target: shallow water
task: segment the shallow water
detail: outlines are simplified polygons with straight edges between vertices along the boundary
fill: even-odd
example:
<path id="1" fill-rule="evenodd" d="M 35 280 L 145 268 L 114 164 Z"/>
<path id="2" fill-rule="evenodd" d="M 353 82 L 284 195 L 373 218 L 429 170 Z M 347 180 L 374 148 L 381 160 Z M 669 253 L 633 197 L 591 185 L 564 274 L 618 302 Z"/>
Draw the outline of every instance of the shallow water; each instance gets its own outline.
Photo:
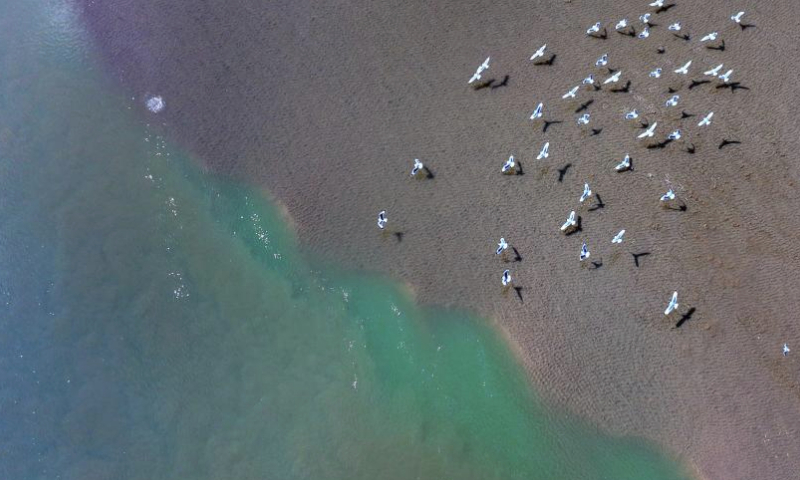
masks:
<path id="1" fill-rule="evenodd" d="M 0 266 L 0 409 L 4 434 L 0 442 L 0 479 L 120 479 L 379 478 L 686 479 L 678 466 L 637 439 L 611 439 L 540 404 L 500 338 L 481 320 L 460 312 L 420 309 L 400 286 L 384 279 L 338 270 L 303 257 L 278 209 L 256 190 L 210 176 L 158 134 L 159 116 L 146 111 L 145 99 L 123 95 L 105 75 L 69 2 L 35 0 L 0 5 Z"/>

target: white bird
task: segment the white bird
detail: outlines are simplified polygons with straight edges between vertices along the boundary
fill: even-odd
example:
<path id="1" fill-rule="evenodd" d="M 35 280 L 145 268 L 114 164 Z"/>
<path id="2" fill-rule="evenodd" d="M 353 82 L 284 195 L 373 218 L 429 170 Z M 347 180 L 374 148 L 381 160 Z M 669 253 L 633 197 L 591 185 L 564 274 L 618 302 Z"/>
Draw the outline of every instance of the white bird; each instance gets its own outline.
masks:
<path id="1" fill-rule="evenodd" d="M 719 65 L 708 71 L 704 72 L 704 75 L 711 76 L 717 76 L 719 72 L 723 67 L 723 64 L 719 64 Z"/>
<path id="2" fill-rule="evenodd" d="M 673 107 L 677 105 L 680 98 L 680 96 L 678 95 L 673 95 L 672 97 L 665 102 L 665 106 L 668 107 Z"/>
<path id="3" fill-rule="evenodd" d="M 615 29 L 618 30 L 625 28 L 628 26 L 628 22 L 627 19 L 622 19 L 616 24 Z"/>
<path id="4" fill-rule="evenodd" d="M 571 211 L 566 221 L 561 227 L 561 231 L 566 231 L 571 228 L 576 226 L 577 224 L 576 213 L 575 211 Z"/>
<path id="5" fill-rule="evenodd" d="M 679 307 L 678 300 L 678 296 L 677 292 L 673 292 L 672 296 L 668 305 L 664 313 L 666 315 L 668 315 Z"/>
<path id="6" fill-rule="evenodd" d="M 655 69 L 649 73 L 649 76 L 652 78 L 660 78 L 660 77 L 662 73 L 662 69 L 661 68 L 657 68 Z"/>
<path id="7" fill-rule="evenodd" d="M 746 13 L 743 11 L 741 11 L 730 17 L 732 21 L 733 21 L 738 24 L 741 22 L 742 16 Z"/>
<path id="8" fill-rule="evenodd" d="M 619 81 L 622 72 L 621 71 L 617 71 L 617 72 L 603 82 L 603 84 L 615 83 Z"/>
<path id="9" fill-rule="evenodd" d="M 503 173 L 507 173 L 515 168 L 515 161 L 513 155 L 511 155 L 507 161 L 504 164 L 501 171 Z"/>
<path id="10" fill-rule="evenodd" d="M 631 159 L 630 157 L 627 153 L 624 158 L 621 163 L 620 163 L 615 167 L 616 171 L 621 172 L 630 169 L 631 163 Z"/>
<path id="11" fill-rule="evenodd" d="M 543 57 L 547 46 L 547 44 L 545 44 L 539 48 L 530 58 L 530 60 L 533 60 L 540 57 Z"/>
<path id="12" fill-rule="evenodd" d="M 790 351 L 791 351 L 787 344 L 785 343 L 784 342 L 783 349 L 783 356 L 787 356 Z"/>
<path id="13" fill-rule="evenodd" d="M 572 89 L 562 96 L 562 99 L 571 98 L 576 98 L 576 94 L 581 86 L 577 86 Z"/>
<path id="14" fill-rule="evenodd" d="M 386 211 L 384 210 L 385 211 L 380 211 L 378 215 L 377 224 L 380 229 L 384 229 L 388 221 L 388 219 L 386 215 Z"/>
<path id="15" fill-rule="evenodd" d="M 623 239 L 623 236 L 625 232 L 625 230 L 623 229 L 617 234 L 613 237 L 612 242 L 613 243 L 622 243 Z"/>
<path id="16" fill-rule="evenodd" d="M 411 177 L 416 176 L 424 167 L 423 163 L 418 159 L 414 159 L 414 166 L 411 172 Z"/>
<path id="17" fill-rule="evenodd" d="M 540 152 L 537 157 L 537 160 L 540 160 L 544 158 L 548 158 L 549 154 L 549 142 L 546 142 L 543 146 Z"/>
<path id="18" fill-rule="evenodd" d="M 705 116 L 698 124 L 698 126 L 705 126 L 710 125 L 711 121 L 712 116 L 713 118 L 714 112 L 711 112 Z"/>
<path id="19" fill-rule="evenodd" d="M 729 70 L 725 73 L 717 77 L 725 83 L 728 83 L 730 79 L 730 76 L 733 72 L 732 68 L 731 70 Z"/>
<path id="20" fill-rule="evenodd" d="M 650 28 L 646 27 L 638 34 L 638 38 L 643 39 L 648 38 L 650 34 L 649 29 Z"/>
<path id="21" fill-rule="evenodd" d="M 531 121 L 542 117 L 543 115 L 543 103 L 539 103 L 530 117 Z"/>
<path id="22" fill-rule="evenodd" d="M 673 141 L 678 140 L 681 138 L 681 131 L 679 128 L 668 135 L 668 139 Z"/>
<path id="23" fill-rule="evenodd" d="M 501 237 L 499 244 L 498 242 L 498 247 L 496 250 L 496 255 L 498 255 L 508 248 L 508 245 L 504 238 Z"/>
<path id="24" fill-rule="evenodd" d="M 503 286 L 507 286 L 511 284 L 512 278 L 511 280 L 511 275 L 509 270 L 505 270 L 503 273 L 502 278 L 502 284 Z"/>
<path id="25" fill-rule="evenodd" d="M 595 65 L 599 67 L 600 66 L 606 66 L 608 62 L 608 54 L 603 55 L 597 59 Z"/>
<path id="26" fill-rule="evenodd" d="M 594 84 L 594 76 L 591 74 L 584 79 L 583 78 L 582 84 L 585 85 L 590 85 Z"/>
<path id="27" fill-rule="evenodd" d="M 639 115 L 637 110 L 635 109 L 625 113 L 625 119 L 630 120 L 638 118 Z"/>
<path id="28" fill-rule="evenodd" d="M 669 200 L 674 200 L 676 196 L 675 195 L 674 191 L 670 188 L 665 194 L 661 196 L 660 201 L 665 202 Z"/>
<path id="29" fill-rule="evenodd" d="M 684 75 L 688 74 L 688 69 L 691 64 L 692 64 L 692 60 L 690 60 L 680 68 L 675 70 L 674 72 L 678 74 L 684 74 Z"/>
<path id="30" fill-rule="evenodd" d="M 649 20 L 651 16 L 651 14 L 649 13 L 647 13 L 640 16 L 639 19 L 641 22 L 647 25 L 649 25 Z"/>
<path id="31" fill-rule="evenodd" d="M 472 83 L 477 80 L 481 79 L 481 73 L 489 68 L 490 57 L 487 57 L 485 61 L 479 66 L 475 73 L 469 81 L 468 83 Z"/>
<path id="32" fill-rule="evenodd" d="M 584 188 L 584 190 L 579 200 L 581 204 L 582 203 L 588 198 L 592 195 L 592 191 L 591 191 L 588 183 L 585 183 Z"/>
<path id="33" fill-rule="evenodd" d="M 652 3 L 648 4 L 652 7 L 659 7 L 659 8 L 664 6 L 664 0 L 657 0 Z"/>
<path id="34" fill-rule="evenodd" d="M 581 124 L 585 125 L 589 123 L 590 117 L 590 113 L 586 113 L 582 115 L 577 119 L 577 123 L 580 125 Z"/>
<path id="35" fill-rule="evenodd" d="M 718 35 L 718 32 L 712 32 L 701 38 L 700 42 L 712 41 L 716 40 Z"/>
<path id="36" fill-rule="evenodd" d="M 668 30 L 673 31 L 680 31 L 681 29 L 681 24 L 679 21 L 668 26 Z"/>
<path id="37" fill-rule="evenodd" d="M 646 129 L 643 133 L 638 136 L 638 138 L 653 137 L 655 129 L 657 125 L 657 122 L 654 122 L 651 126 Z"/>
<path id="38" fill-rule="evenodd" d="M 590 253 L 587 246 L 585 242 L 584 241 L 581 248 L 580 257 L 580 261 L 582 261 L 590 257 Z"/>
<path id="39" fill-rule="evenodd" d="M 601 22 L 597 22 L 588 29 L 587 28 L 586 34 L 589 35 L 599 32 L 601 26 Z"/>

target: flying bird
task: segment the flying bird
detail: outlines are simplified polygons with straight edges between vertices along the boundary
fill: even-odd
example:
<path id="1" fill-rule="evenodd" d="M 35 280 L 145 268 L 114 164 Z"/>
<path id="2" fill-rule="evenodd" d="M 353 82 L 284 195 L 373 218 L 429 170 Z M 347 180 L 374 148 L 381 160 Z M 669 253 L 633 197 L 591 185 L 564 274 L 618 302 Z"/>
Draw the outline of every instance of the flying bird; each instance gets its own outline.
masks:
<path id="1" fill-rule="evenodd" d="M 543 103 L 539 103 L 530 117 L 531 121 L 542 117 L 543 115 Z"/>
<path id="2" fill-rule="evenodd" d="M 586 34 L 589 35 L 599 32 L 601 26 L 601 22 L 597 22 L 588 29 L 587 28 Z"/>
<path id="3" fill-rule="evenodd" d="M 595 65 L 599 67 L 600 66 L 606 66 L 608 62 L 608 54 L 604 54 L 596 60 Z"/>
<path id="4" fill-rule="evenodd" d="M 508 248 L 508 245 L 504 238 L 501 237 L 499 244 L 498 242 L 498 247 L 496 250 L 496 255 L 498 255 Z"/>
<path id="5" fill-rule="evenodd" d="M 730 76 L 733 72 L 732 68 L 731 70 L 729 70 L 725 73 L 717 77 L 725 83 L 728 83 L 730 79 Z"/>
<path id="6" fill-rule="evenodd" d="M 504 164 L 501 171 L 503 173 L 507 173 L 515 169 L 515 161 L 513 156 L 512 154 Z"/>
<path id="7" fill-rule="evenodd" d="M 680 22 L 676 22 L 668 26 L 668 30 L 673 31 L 680 31 L 682 27 Z"/>
<path id="8" fill-rule="evenodd" d="M 666 315 L 668 315 L 679 307 L 678 300 L 678 296 L 677 292 L 673 292 L 672 296 L 668 305 L 664 313 Z"/>
<path id="9" fill-rule="evenodd" d="M 662 69 L 661 68 L 657 68 L 655 69 L 649 73 L 649 76 L 652 78 L 660 78 L 660 77 L 662 73 Z"/>
<path id="10" fill-rule="evenodd" d="M 700 42 L 712 41 L 716 40 L 718 35 L 718 32 L 712 32 L 701 38 Z"/>
<path id="11" fill-rule="evenodd" d="M 678 129 L 668 134 L 668 139 L 671 141 L 679 140 L 681 137 L 681 131 L 682 130 Z"/>
<path id="12" fill-rule="evenodd" d="M 562 99 L 571 98 L 576 98 L 576 94 L 581 86 L 577 86 L 572 89 L 562 96 Z"/>
<path id="13" fill-rule="evenodd" d="M 649 29 L 650 28 L 646 27 L 638 34 L 638 38 L 643 39 L 648 38 L 650 34 Z"/>
<path id="14" fill-rule="evenodd" d="M 379 212 L 377 222 L 378 227 L 382 230 L 384 229 L 388 221 L 385 210 Z"/>
<path id="15" fill-rule="evenodd" d="M 657 125 L 657 122 L 654 122 L 653 125 L 649 126 L 645 131 L 638 136 L 638 138 L 653 137 L 655 129 Z"/>
<path id="16" fill-rule="evenodd" d="M 590 117 L 590 113 L 586 113 L 582 115 L 577 119 L 577 123 L 580 125 L 581 124 L 585 125 L 589 123 Z"/>
<path id="17" fill-rule="evenodd" d="M 537 160 L 540 160 L 549 156 L 549 142 L 546 142 L 543 146 L 540 152 L 537 157 Z"/>
<path id="18" fill-rule="evenodd" d="M 705 116 L 698 124 L 698 126 L 705 126 L 710 125 L 711 121 L 712 116 L 713 118 L 714 112 L 711 112 Z"/>
<path id="19" fill-rule="evenodd" d="M 677 105 L 680 98 L 680 96 L 678 95 L 673 95 L 672 97 L 665 102 L 665 106 L 668 107 L 673 107 Z"/>
<path id="20" fill-rule="evenodd" d="M 628 22 L 627 19 L 622 19 L 616 24 L 615 28 L 616 30 L 620 30 L 627 27 L 628 26 Z"/>
<path id="21" fill-rule="evenodd" d="M 720 71 L 723 67 L 723 64 L 719 64 L 719 65 L 708 71 L 704 72 L 704 75 L 711 76 L 717 76 Z"/>
<path id="22" fill-rule="evenodd" d="M 664 0 L 657 0 L 649 4 L 652 7 L 656 7 L 660 8 L 664 6 Z"/>
<path id="23" fill-rule="evenodd" d="M 630 157 L 627 153 L 624 158 L 621 163 L 620 163 L 615 167 L 616 171 L 621 172 L 625 171 L 630 169 L 631 165 L 631 159 Z"/>
<path id="24" fill-rule="evenodd" d="M 584 79 L 583 78 L 582 84 L 585 85 L 590 85 L 594 84 L 594 76 L 591 74 Z"/>
<path id="25" fill-rule="evenodd" d="M 622 72 L 621 71 L 617 71 L 617 72 L 603 82 L 603 84 L 615 83 L 619 81 Z"/>
<path id="26" fill-rule="evenodd" d="M 692 64 L 692 60 L 690 60 L 680 68 L 675 70 L 674 72 L 678 74 L 684 74 L 684 75 L 688 74 L 688 69 L 691 64 Z"/>
<path id="27" fill-rule="evenodd" d="M 587 246 L 585 242 L 584 241 L 581 248 L 580 257 L 580 261 L 584 260 L 590 256 L 590 253 Z"/>
<path id="28" fill-rule="evenodd" d="M 630 120 L 638 118 L 639 115 L 637 110 L 635 109 L 633 110 L 625 113 L 625 119 Z"/>
<path id="29" fill-rule="evenodd" d="M 588 198 L 592 195 L 592 191 L 591 191 L 588 183 L 585 183 L 584 188 L 584 190 L 579 200 L 581 204 L 582 203 Z"/>
<path id="30" fill-rule="evenodd" d="M 790 351 L 791 351 L 787 344 L 785 343 L 784 343 L 782 351 L 783 352 L 783 356 L 787 356 Z"/>
<path id="31" fill-rule="evenodd" d="M 479 80 L 483 71 L 488 69 L 489 67 L 490 57 L 487 57 L 485 61 L 479 66 L 475 73 L 469 81 L 470 84 L 477 80 Z"/>
<path id="32" fill-rule="evenodd" d="M 417 175 L 424 167 L 423 163 L 418 159 L 414 159 L 414 166 L 412 170 L 411 171 L 411 175 L 412 177 Z"/>
<path id="33" fill-rule="evenodd" d="M 566 221 L 561 227 L 561 231 L 565 232 L 569 229 L 575 227 L 577 224 L 576 213 L 575 211 L 571 211 Z"/>
<path id="34" fill-rule="evenodd" d="M 669 200 L 674 200 L 676 196 L 675 195 L 674 191 L 670 188 L 665 194 L 661 196 L 660 201 L 665 202 Z"/>
<path id="35" fill-rule="evenodd" d="M 502 284 L 503 286 L 507 286 L 511 284 L 512 278 L 511 280 L 511 275 L 509 270 L 505 270 L 502 275 Z"/>
<path id="36" fill-rule="evenodd" d="M 530 60 L 533 60 L 537 58 L 543 57 L 547 46 L 547 44 L 545 44 L 539 48 L 530 58 Z"/>
<path id="37" fill-rule="evenodd" d="M 649 22 L 651 15 L 650 13 L 647 13 L 640 16 L 639 19 L 641 22 L 647 25 L 649 25 Z"/>
<path id="38" fill-rule="evenodd" d="M 741 11 L 731 16 L 731 20 L 738 24 L 740 24 L 742 17 L 745 13 L 744 11 Z"/>
<path id="39" fill-rule="evenodd" d="M 625 230 L 623 229 L 617 234 L 613 237 L 612 242 L 613 243 L 622 243 L 623 239 L 623 236 L 625 232 Z"/>

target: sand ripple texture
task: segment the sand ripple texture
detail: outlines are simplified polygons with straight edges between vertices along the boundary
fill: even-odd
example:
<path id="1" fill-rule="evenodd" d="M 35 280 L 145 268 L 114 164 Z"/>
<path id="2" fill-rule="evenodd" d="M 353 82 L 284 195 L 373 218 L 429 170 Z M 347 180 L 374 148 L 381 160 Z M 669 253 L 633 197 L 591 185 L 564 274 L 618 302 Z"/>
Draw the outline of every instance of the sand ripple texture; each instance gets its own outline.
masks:
<path id="1" fill-rule="evenodd" d="M 646 41 L 615 34 L 612 24 L 654 10 L 644 1 L 315 2 L 235 0 L 228 2 L 123 1 L 85 2 L 83 13 L 109 62 L 109 73 L 135 93 L 158 92 L 169 107 L 157 115 L 166 133 L 194 152 L 212 169 L 263 185 L 285 203 L 306 246 L 358 267 L 389 273 L 413 285 L 420 302 L 467 306 L 495 320 L 512 341 L 535 383 L 545 396 L 613 432 L 643 436 L 660 442 L 709 480 L 788 479 L 800 470 L 800 285 L 798 281 L 798 125 L 796 117 L 800 30 L 792 1 L 683 1 L 651 20 L 657 24 Z M 578 101 L 592 98 L 590 126 L 603 130 L 595 137 L 575 123 L 578 102 L 560 98 L 590 72 L 604 78 L 593 62 L 604 53 L 631 83 L 630 93 L 581 92 Z M 685 138 L 662 149 L 648 149 L 634 138 L 641 131 L 621 117 L 630 107 L 659 124 L 659 136 L 682 126 Z M 558 229 L 573 208 L 587 180 L 606 208 L 580 211 L 584 230 L 567 238 Z M 689 80 L 718 63 L 734 69 L 733 78 L 750 90 L 715 89 L 713 83 L 688 90 Z M 478 65 L 491 54 L 490 76 L 509 79 L 505 87 L 473 90 L 466 83 Z M 680 328 L 662 313 L 673 289 L 679 291 L 682 308 L 696 311 Z M 493 255 L 500 235 L 519 251 L 523 261 L 505 264 Z M 378 234 L 374 216 L 386 208 L 393 227 L 403 231 L 402 241 Z M 671 186 L 686 203 L 686 212 L 661 209 L 657 198 Z M 539 101 L 545 102 L 545 118 L 564 121 L 545 132 L 527 118 Z M 533 67 L 527 58 L 544 42 L 557 57 L 551 67 Z M 420 158 L 436 175 L 431 181 L 413 181 L 407 177 L 414 158 Z M 523 299 L 500 293 L 500 274 L 510 267 Z M 709 50 L 696 39 L 716 29 L 727 44 L 725 51 Z M 511 153 L 522 163 L 525 175 L 501 176 L 499 168 Z M 601 19 L 610 29 L 607 41 L 585 38 L 585 29 Z M 583 240 L 603 267 L 591 270 L 577 260 Z M 688 42 L 672 36 L 665 27 L 676 20 L 695 38 Z M 728 19 L 740 9 L 756 27 L 742 31 Z M 682 103 L 673 110 L 663 108 L 670 87 L 678 90 Z M 612 169 L 629 152 L 635 171 L 617 174 Z M 690 59 L 694 61 L 688 78 L 670 73 Z M 534 159 L 545 140 L 551 142 L 549 159 Z M 711 126 L 696 128 L 700 116 L 715 111 Z M 612 235 L 626 228 L 625 243 L 612 246 Z M 630 252 L 649 252 L 636 268 Z M 789 357 L 779 355 L 784 341 L 795 349 Z M 657 66 L 666 73 L 657 81 L 647 76 Z M 718 150 L 721 139 L 741 141 Z M 680 120 L 680 109 L 699 116 Z M 560 183 L 557 170 L 571 164 Z M 684 152 L 689 141 L 695 145 L 695 155 Z"/>

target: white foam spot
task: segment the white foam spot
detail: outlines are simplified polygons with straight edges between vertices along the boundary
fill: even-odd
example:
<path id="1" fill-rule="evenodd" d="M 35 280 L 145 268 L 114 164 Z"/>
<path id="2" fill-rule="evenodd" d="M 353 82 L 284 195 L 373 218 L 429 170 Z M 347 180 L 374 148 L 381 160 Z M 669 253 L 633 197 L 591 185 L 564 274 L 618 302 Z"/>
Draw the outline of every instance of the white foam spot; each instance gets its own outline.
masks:
<path id="1" fill-rule="evenodd" d="M 161 96 L 155 96 L 150 98 L 146 101 L 146 105 L 149 110 L 154 113 L 157 113 L 163 110 L 165 106 L 165 102 Z"/>

